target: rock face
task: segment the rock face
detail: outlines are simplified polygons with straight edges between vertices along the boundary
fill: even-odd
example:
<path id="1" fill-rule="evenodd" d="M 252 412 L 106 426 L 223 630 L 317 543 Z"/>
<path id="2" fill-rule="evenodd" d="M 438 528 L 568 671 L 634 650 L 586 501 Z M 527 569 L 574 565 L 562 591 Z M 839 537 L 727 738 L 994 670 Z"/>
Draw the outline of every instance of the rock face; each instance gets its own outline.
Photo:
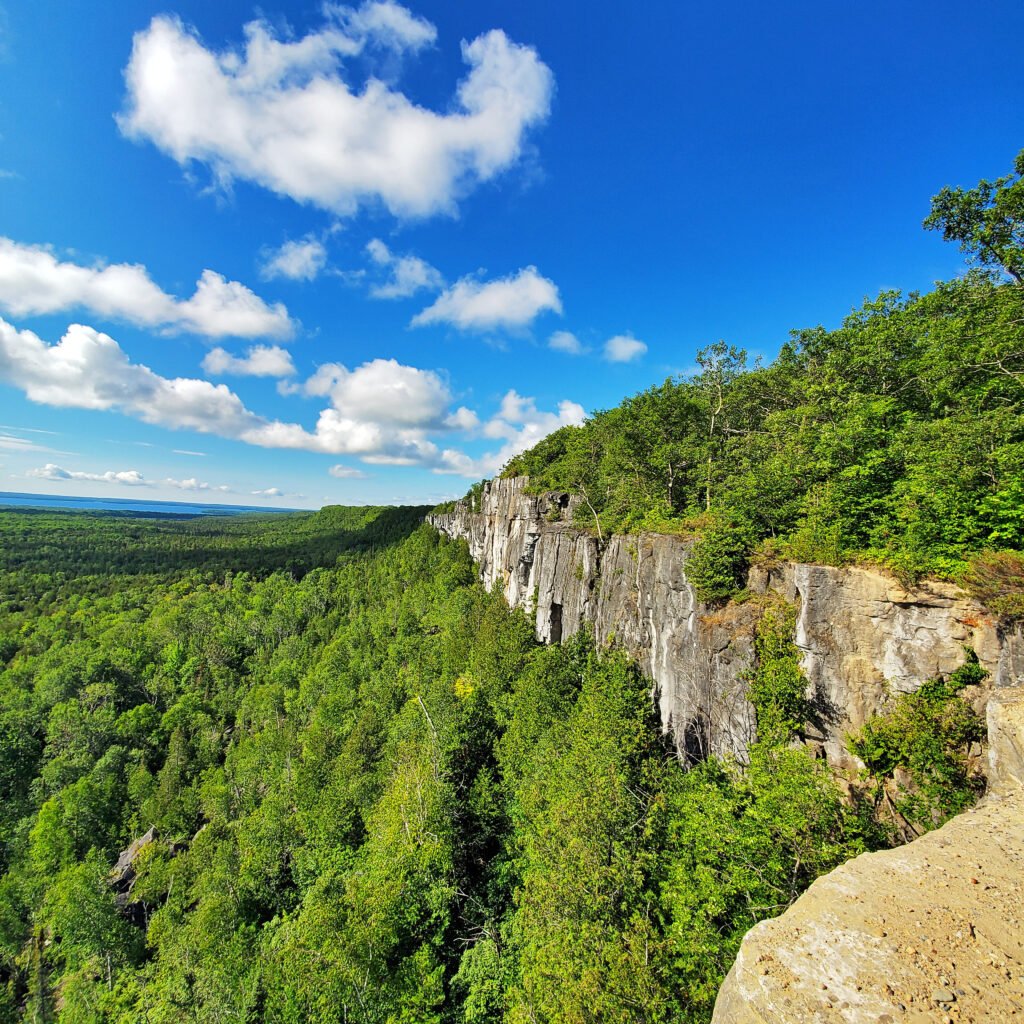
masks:
<path id="1" fill-rule="evenodd" d="M 599 644 L 617 643 L 630 652 L 654 680 L 662 722 L 683 752 L 743 755 L 755 731 L 753 710 L 745 698 L 745 675 L 752 663 L 757 601 L 715 610 L 699 603 L 685 573 L 691 544 L 681 538 L 655 534 L 613 536 L 602 546 L 597 538 L 571 525 L 575 500 L 564 494 L 527 495 L 527 478 L 498 479 L 486 484 L 477 509 L 461 501 L 452 512 L 431 516 L 432 524 L 450 537 L 466 539 L 486 586 L 500 586 L 509 604 L 533 615 L 538 638 L 549 643 L 570 637 L 585 623 L 593 627 Z M 845 762 L 844 735 L 880 709 L 888 692 L 909 692 L 937 673 L 948 673 L 963 662 L 965 645 L 973 648 L 990 675 L 987 686 L 998 689 L 1024 676 L 1024 637 L 1019 630 L 1008 634 L 976 603 L 949 584 L 932 584 L 909 592 L 884 575 L 866 570 L 785 563 L 751 571 L 748 588 L 756 595 L 778 594 L 798 606 L 797 636 L 824 750 L 833 764 Z"/>
<path id="2" fill-rule="evenodd" d="M 990 794 L 981 804 L 905 847 L 858 857 L 816 881 L 782 916 L 756 925 L 743 940 L 739 955 L 719 993 L 712 1024 L 888 1024 L 953 1020 L 964 1023 L 1024 1020 L 1024 762 L 1024 689 L 1014 688 L 995 694 L 989 706 Z"/>

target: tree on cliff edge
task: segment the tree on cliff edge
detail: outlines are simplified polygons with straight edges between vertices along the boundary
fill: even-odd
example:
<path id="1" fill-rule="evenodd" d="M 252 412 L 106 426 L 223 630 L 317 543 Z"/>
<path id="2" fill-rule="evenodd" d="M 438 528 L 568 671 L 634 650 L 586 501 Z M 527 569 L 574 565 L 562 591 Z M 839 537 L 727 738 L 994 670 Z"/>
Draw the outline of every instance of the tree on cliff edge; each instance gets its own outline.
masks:
<path id="1" fill-rule="evenodd" d="M 1012 277 L 1018 286 L 1024 286 L 1024 150 L 1020 150 L 1014 162 L 1014 173 L 990 182 L 983 179 L 975 188 L 967 190 L 947 186 L 932 198 L 930 214 L 922 224 L 926 229 L 942 230 L 944 240 L 959 242 L 964 253 L 982 266 L 999 267 Z"/>

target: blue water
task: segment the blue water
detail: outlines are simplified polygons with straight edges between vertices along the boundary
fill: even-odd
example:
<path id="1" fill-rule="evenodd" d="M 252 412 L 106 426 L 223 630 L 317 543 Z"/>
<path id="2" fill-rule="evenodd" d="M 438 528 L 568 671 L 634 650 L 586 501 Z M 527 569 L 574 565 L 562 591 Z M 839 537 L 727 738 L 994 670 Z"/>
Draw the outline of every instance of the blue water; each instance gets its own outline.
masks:
<path id="1" fill-rule="evenodd" d="M 141 515 L 172 515 L 185 517 L 234 515 L 258 512 L 263 513 L 290 512 L 299 510 L 236 505 L 217 505 L 182 502 L 127 499 L 108 499 L 77 496 L 45 495 L 16 492 L 0 492 L 0 511 L 7 507 L 57 508 L 96 511 L 132 512 Z"/>

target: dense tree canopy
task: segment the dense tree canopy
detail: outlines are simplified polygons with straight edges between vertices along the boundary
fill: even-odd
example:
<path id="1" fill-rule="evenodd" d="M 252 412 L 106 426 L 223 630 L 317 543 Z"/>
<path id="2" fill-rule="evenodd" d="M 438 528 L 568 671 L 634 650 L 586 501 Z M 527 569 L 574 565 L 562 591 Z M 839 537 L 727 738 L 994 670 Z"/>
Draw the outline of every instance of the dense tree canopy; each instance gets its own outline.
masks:
<path id="1" fill-rule="evenodd" d="M 718 546 L 750 552 L 758 541 L 798 559 L 838 563 L 856 558 L 879 561 L 910 572 L 962 573 L 971 554 L 988 548 L 1021 550 L 1024 544 L 1024 290 L 975 271 L 924 296 L 886 293 L 852 313 L 838 330 L 811 329 L 795 333 L 772 365 L 746 367 L 742 353 L 717 344 L 701 354 L 702 371 L 693 377 L 671 379 L 576 427 L 563 428 L 508 464 L 506 475 L 528 475 L 533 489 L 569 489 L 582 495 L 581 522 L 603 532 L 649 528 L 711 534 Z M 722 588 L 711 582 L 706 596 L 718 596 Z"/>
<path id="2" fill-rule="evenodd" d="M 828 768 L 791 743 L 803 721 L 802 680 L 786 607 L 765 607 L 750 688 L 762 735 L 746 765 L 713 760 L 685 772 L 653 716 L 649 684 L 621 652 L 596 652 L 585 634 L 546 649 L 536 644 L 531 623 L 480 587 L 464 544 L 449 542 L 407 516 L 405 534 L 304 573 L 209 571 L 201 548 L 199 569 L 77 578 L 58 561 L 55 572 L 0 571 L 0 1021 L 176 1024 L 179 1020 L 332 1024 L 705 1021 L 742 935 L 756 920 L 781 912 L 816 875 L 887 836 L 844 803 Z M 27 551 L 53 534 L 48 518 L 28 516 L 15 523 Z M 138 523 L 100 520 L 97 533 L 132 549 Z M 260 548 L 261 521 L 249 521 L 251 544 L 237 549 L 246 564 Z M 268 567 L 279 547 L 274 531 L 263 537 Z M 361 513 L 351 512 L 351 545 L 362 534 Z M 140 565 L 154 557 L 143 535 Z"/>

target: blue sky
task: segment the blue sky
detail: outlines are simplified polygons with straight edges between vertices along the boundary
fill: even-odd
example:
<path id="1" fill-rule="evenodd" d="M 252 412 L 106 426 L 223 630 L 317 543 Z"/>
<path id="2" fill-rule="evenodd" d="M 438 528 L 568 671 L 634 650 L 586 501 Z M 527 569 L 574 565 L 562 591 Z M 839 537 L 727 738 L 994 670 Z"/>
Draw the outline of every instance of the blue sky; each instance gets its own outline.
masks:
<path id="1" fill-rule="evenodd" d="M 310 4 L 0 1 L 0 489 L 288 506 L 438 500 L 456 494 L 553 428 L 692 367 L 697 349 L 720 338 L 770 359 L 793 328 L 836 324 L 851 307 L 883 288 L 923 289 L 962 270 L 960 253 L 919 227 L 934 191 L 1005 173 L 1023 143 L 1024 7 L 1018 1 L 830 4 L 523 2 Z"/>

